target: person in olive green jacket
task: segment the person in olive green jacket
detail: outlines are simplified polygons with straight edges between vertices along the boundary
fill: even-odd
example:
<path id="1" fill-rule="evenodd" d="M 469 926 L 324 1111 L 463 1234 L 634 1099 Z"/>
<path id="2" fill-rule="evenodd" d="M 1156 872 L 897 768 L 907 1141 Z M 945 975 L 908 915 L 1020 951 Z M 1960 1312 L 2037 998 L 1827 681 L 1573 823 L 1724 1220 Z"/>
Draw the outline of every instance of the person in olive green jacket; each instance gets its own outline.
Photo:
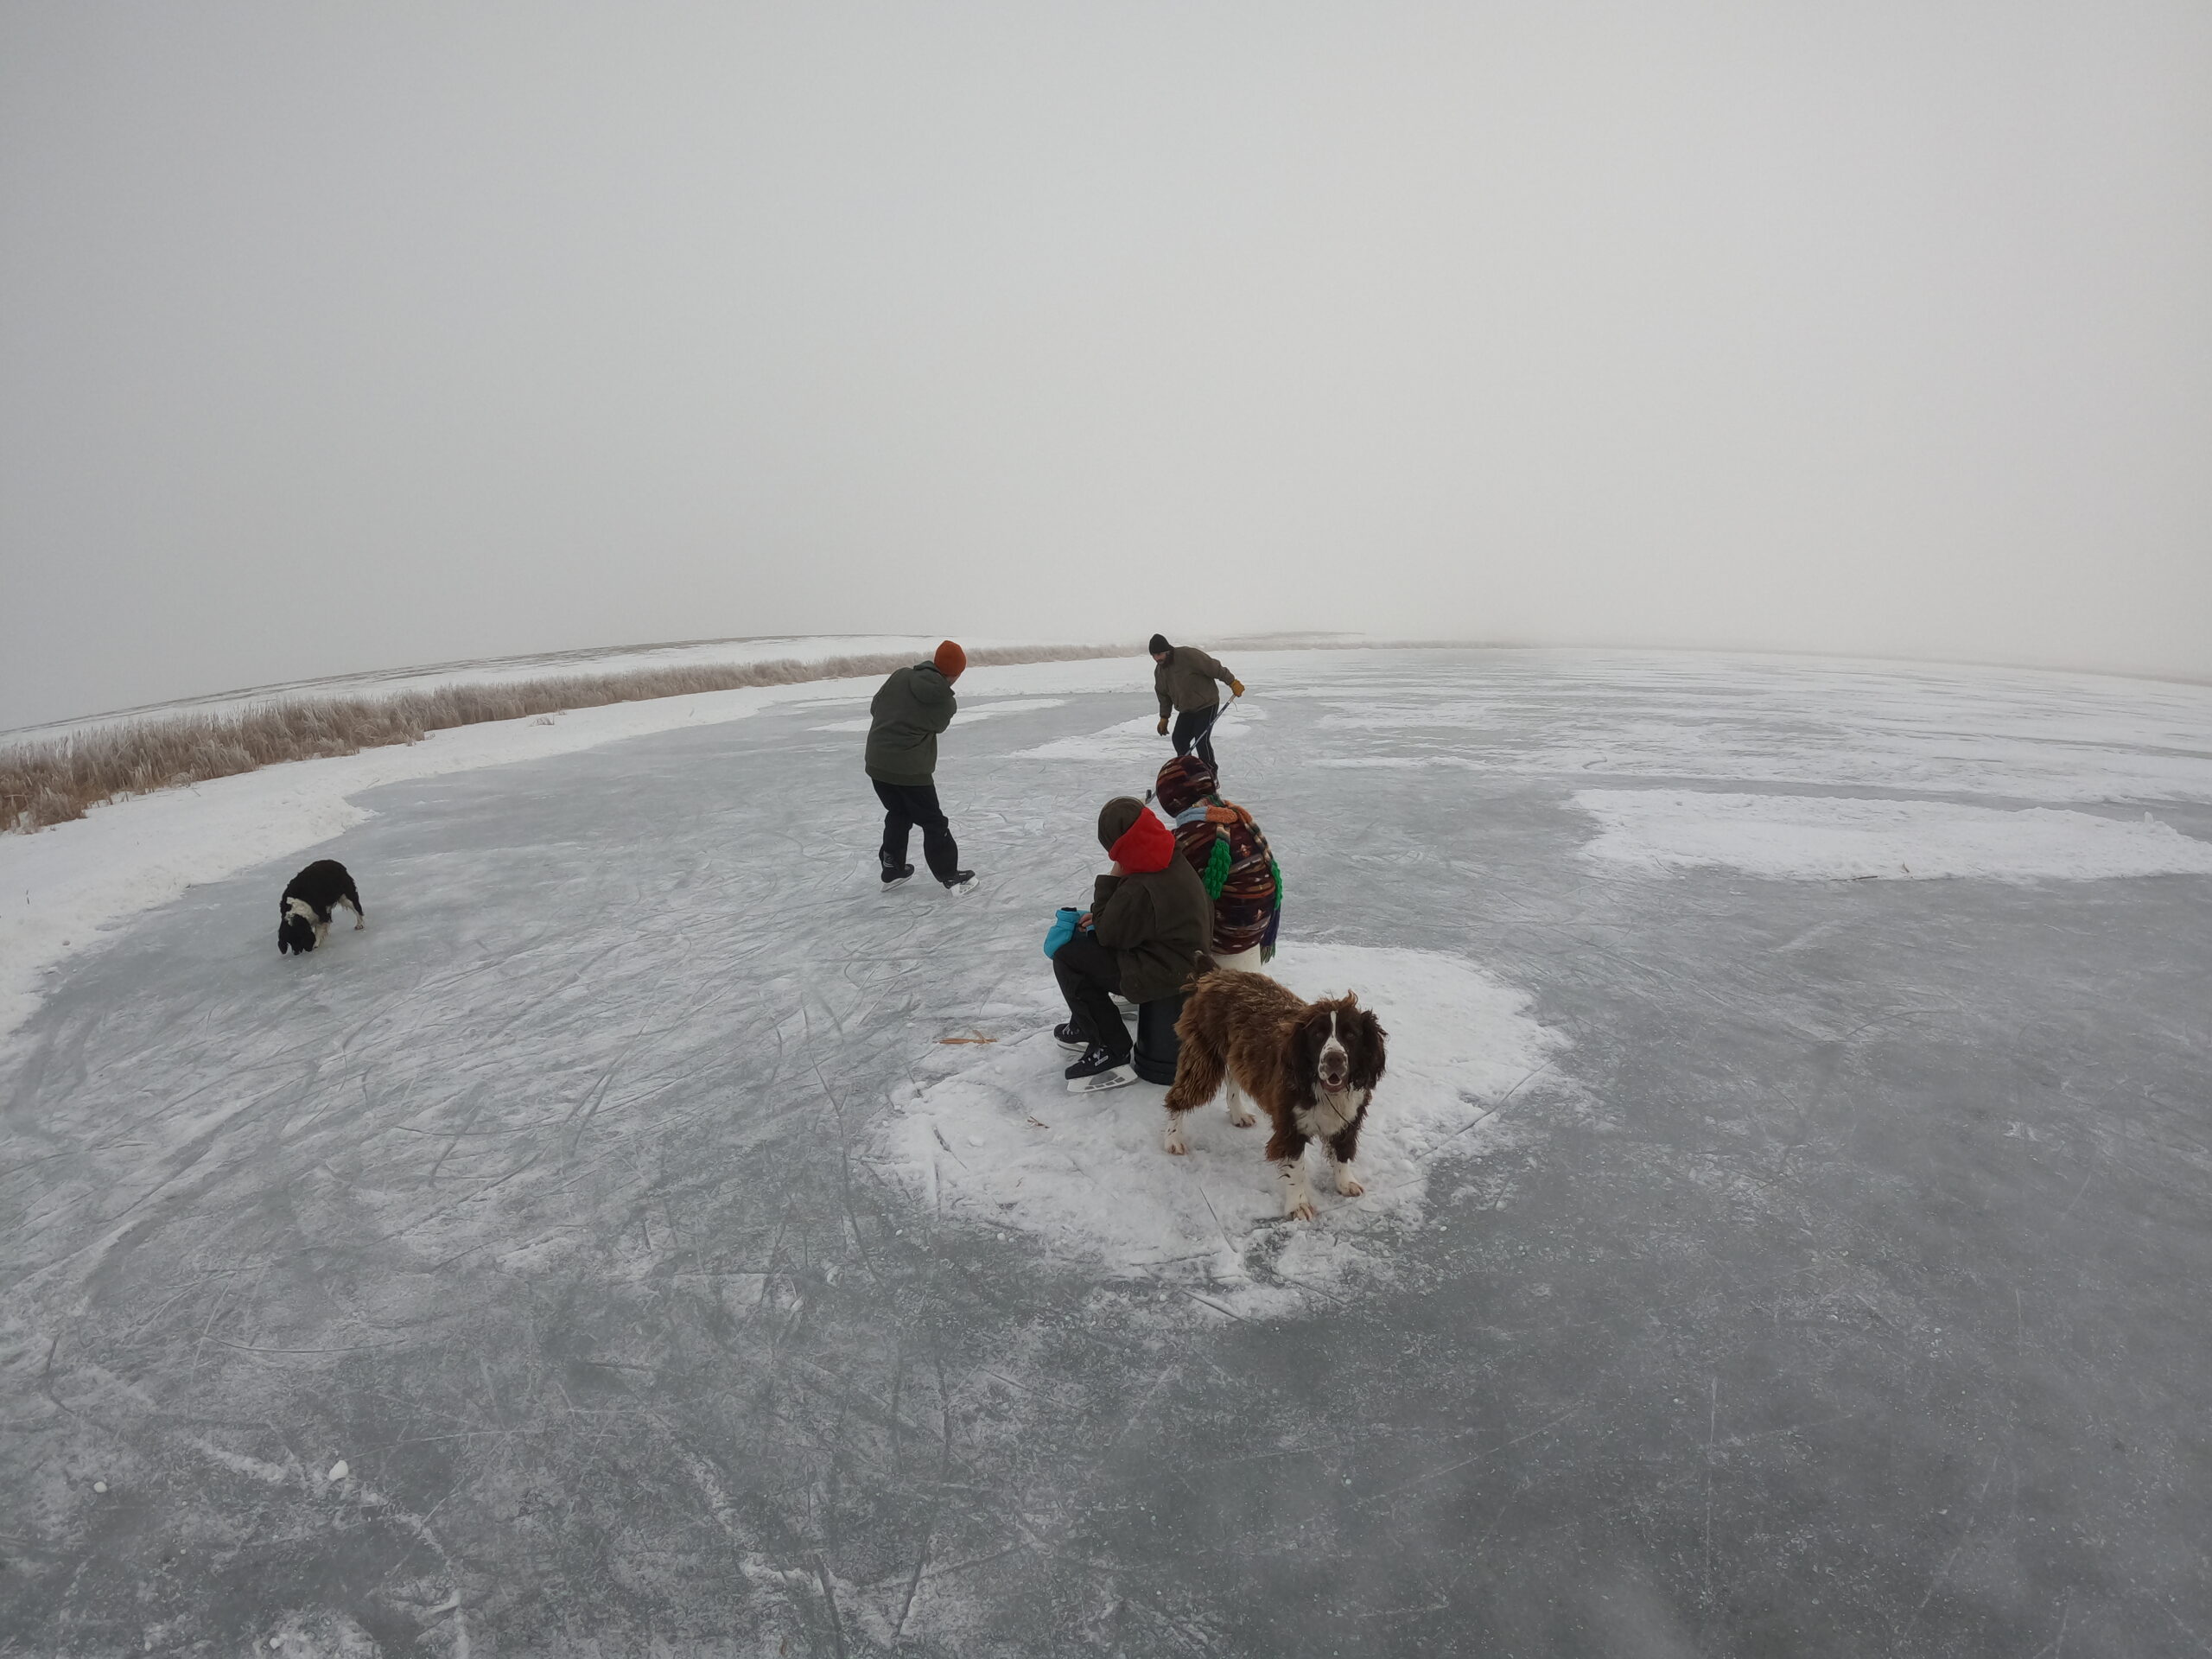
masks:
<path id="1" fill-rule="evenodd" d="M 1196 751 L 1211 770 L 1218 771 L 1211 741 L 1211 731 L 1220 712 L 1217 683 L 1228 683 L 1235 696 L 1243 696 L 1244 685 L 1211 656 L 1193 645 L 1171 646 L 1164 635 L 1154 633 L 1147 647 L 1155 664 L 1154 684 L 1160 709 L 1159 733 L 1167 735 L 1171 712 L 1176 718 L 1172 739 L 1177 756 Z"/>
<path id="2" fill-rule="evenodd" d="M 974 883 L 974 872 L 959 868 L 957 849 L 933 783 L 938 735 L 948 728 L 957 707 L 952 685 L 965 668 L 963 648 L 949 640 L 941 643 L 931 660 L 893 671 L 873 697 L 864 766 L 887 812 L 880 855 L 882 885 L 902 883 L 914 873 L 906 858 L 910 829 L 918 824 L 922 828 L 925 856 L 932 874 L 951 892 L 964 892 Z"/>
<path id="3" fill-rule="evenodd" d="M 1062 1046 L 1084 1052 L 1064 1073 L 1071 1090 L 1085 1091 L 1135 1082 L 1130 1034 L 1109 997 L 1111 992 L 1140 1004 L 1171 995 L 1182 989 L 1211 935 L 1211 901 L 1198 874 L 1177 852 L 1174 836 L 1162 820 L 1133 797 L 1110 799 L 1099 813 L 1096 836 L 1114 862 L 1095 882 L 1093 910 L 1080 918 L 1076 934 L 1058 947 L 1052 960 L 1071 1018 L 1053 1031 Z"/>

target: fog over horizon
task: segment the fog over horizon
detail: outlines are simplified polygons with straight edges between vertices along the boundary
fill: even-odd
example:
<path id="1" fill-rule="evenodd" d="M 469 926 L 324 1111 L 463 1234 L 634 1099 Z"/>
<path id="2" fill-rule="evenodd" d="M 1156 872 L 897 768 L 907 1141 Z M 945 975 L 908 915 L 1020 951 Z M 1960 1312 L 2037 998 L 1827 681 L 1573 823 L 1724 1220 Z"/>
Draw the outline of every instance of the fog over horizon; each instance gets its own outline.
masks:
<path id="1" fill-rule="evenodd" d="M 2212 678 L 2212 13 L 2190 3 L 1865 5 L 1829 12 L 1735 4 L 1001 7 L 77 5 L 22 0 L 0 11 L 0 728 L 322 674 L 654 640 L 846 632 L 1092 640 L 1345 630 L 1394 638 L 1818 652 Z"/>

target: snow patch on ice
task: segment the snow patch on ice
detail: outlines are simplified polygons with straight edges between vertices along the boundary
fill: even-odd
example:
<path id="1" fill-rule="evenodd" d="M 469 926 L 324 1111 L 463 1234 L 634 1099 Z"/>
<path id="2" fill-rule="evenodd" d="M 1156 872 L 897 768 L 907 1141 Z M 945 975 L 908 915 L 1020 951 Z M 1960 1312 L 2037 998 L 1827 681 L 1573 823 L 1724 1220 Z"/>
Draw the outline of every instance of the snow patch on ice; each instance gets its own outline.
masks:
<path id="1" fill-rule="evenodd" d="M 1093 733 L 1056 739 L 1028 749 L 1014 752 L 1005 758 L 1021 760 L 1070 760 L 1118 762 L 1143 760 L 1163 765 L 1173 754 L 1158 729 L 1157 713 L 1122 721 Z M 1266 710 L 1239 704 L 1220 720 L 1218 729 L 1230 732 L 1237 722 L 1266 719 Z"/>
<path id="2" fill-rule="evenodd" d="M 2192 839 L 2145 814 L 2140 820 L 2117 820 L 2083 812 L 2042 808 L 2008 810 L 1942 802 L 1667 790 L 1595 790 L 1575 794 L 1573 804 L 1598 819 L 1602 831 L 1581 850 L 1588 856 L 1659 873 L 1703 866 L 1731 868 L 1758 876 L 1798 880 L 1980 878 L 2009 880 L 2088 880 L 2166 874 L 2212 874 L 2212 844 Z"/>
<path id="3" fill-rule="evenodd" d="M 1158 733 L 1156 714 L 1122 721 L 1095 733 L 1058 739 L 1009 755 L 1011 759 L 1046 760 L 1120 760 L 1170 758 L 1161 751 L 1164 741 Z"/>
<path id="4" fill-rule="evenodd" d="M 1503 1129 L 1497 1109 L 1549 1063 L 1565 1039 L 1529 1014 L 1530 997 L 1459 957 L 1409 950 L 1308 944 L 1286 946 L 1270 972 L 1306 997 L 1356 990 L 1389 1031 L 1389 1065 L 1363 1134 L 1357 1170 L 1367 1192 L 1357 1199 L 1337 1196 L 1319 1149 L 1309 1149 L 1309 1174 L 1322 1208 L 1314 1224 L 1283 1223 L 1274 1173 L 1264 1160 L 1267 1127 L 1235 1129 L 1218 1100 L 1188 1119 L 1189 1154 L 1174 1158 L 1162 1149 L 1164 1088 L 1143 1084 L 1089 1096 L 1068 1096 L 1060 1073 L 1068 1058 L 1047 1033 L 980 1051 L 976 1066 L 908 1096 L 887 1127 L 880 1160 L 942 1223 L 1018 1230 L 1059 1254 L 1127 1280 L 1168 1285 L 1243 1316 L 1302 1312 L 1307 1287 L 1388 1273 L 1389 1228 L 1418 1222 L 1426 1209 L 1429 1173 L 1440 1158 L 1494 1150 Z"/>

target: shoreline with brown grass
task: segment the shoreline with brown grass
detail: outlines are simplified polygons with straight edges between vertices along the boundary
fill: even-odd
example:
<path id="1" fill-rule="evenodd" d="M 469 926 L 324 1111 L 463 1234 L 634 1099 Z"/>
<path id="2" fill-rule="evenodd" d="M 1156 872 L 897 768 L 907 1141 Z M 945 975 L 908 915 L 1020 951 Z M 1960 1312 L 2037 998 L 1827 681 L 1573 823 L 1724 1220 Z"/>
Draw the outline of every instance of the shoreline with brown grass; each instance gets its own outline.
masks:
<path id="1" fill-rule="evenodd" d="M 0 747 L 0 833 L 26 833 L 83 817 L 92 806 L 261 769 L 281 762 L 347 755 L 373 747 L 411 744 L 438 730 L 582 709 L 731 690 L 887 674 L 915 660 L 910 652 L 647 668 L 341 696 L 289 697 L 220 713 L 152 715 L 61 737 Z M 1091 659 L 1128 655 L 1141 647 L 1115 645 L 977 648 L 968 654 L 970 665 L 986 666 Z"/>

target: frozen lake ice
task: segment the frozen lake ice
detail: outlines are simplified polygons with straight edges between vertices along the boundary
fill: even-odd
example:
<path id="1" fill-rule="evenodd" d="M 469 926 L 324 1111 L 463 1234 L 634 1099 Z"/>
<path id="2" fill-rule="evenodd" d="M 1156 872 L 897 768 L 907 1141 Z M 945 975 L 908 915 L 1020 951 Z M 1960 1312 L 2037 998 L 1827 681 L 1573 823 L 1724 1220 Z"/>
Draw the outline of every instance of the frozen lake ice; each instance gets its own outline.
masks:
<path id="1" fill-rule="evenodd" d="M 0 1074 L 0 1651 L 525 1654 L 2190 1653 L 2212 1646 L 2212 690 L 2081 677 L 1784 659 L 1523 652 L 1257 652 L 1231 659 L 1253 691 L 1218 735 L 1226 790 L 1268 830 L 1287 878 L 1282 978 L 1308 994 L 1356 988 L 1392 1032 L 1361 1199 L 1325 1193 L 1316 1224 L 1274 1220 L 1258 1131 L 1199 1114 L 1188 1160 L 1160 1151 L 1158 1089 L 1066 1096 L 1041 936 L 1055 906 L 1087 895 L 1098 803 L 1150 781 L 1148 663 L 973 671 L 938 775 L 976 893 L 874 887 L 878 810 L 859 768 L 866 687 L 838 686 L 594 748 L 382 784 L 354 798 L 373 815 L 315 848 L 192 887 L 60 962 Z M 302 960 L 277 957 L 270 912 L 285 877 L 318 855 L 353 869 L 371 923 Z"/>

